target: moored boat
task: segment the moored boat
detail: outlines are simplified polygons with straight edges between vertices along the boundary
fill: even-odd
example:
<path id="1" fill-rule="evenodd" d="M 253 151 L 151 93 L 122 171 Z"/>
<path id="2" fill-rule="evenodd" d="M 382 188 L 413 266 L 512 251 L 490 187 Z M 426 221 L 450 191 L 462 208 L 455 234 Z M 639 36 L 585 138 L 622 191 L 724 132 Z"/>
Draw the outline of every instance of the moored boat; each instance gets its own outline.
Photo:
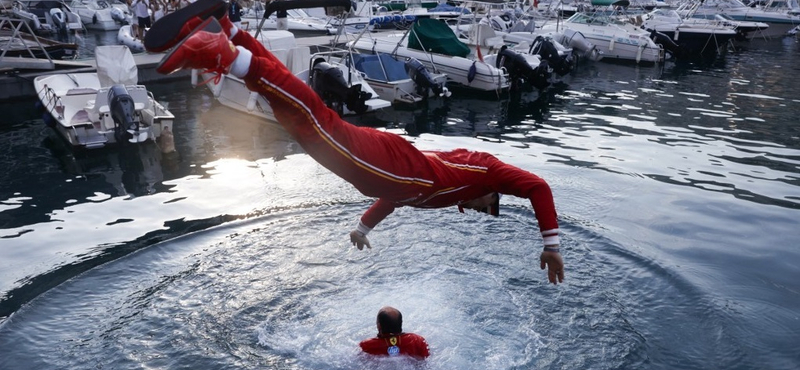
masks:
<path id="1" fill-rule="evenodd" d="M 73 148 L 86 149 L 100 148 L 110 144 L 119 144 L 138 143 L 157 138 L 168 132 L 171 134 L 174 117 L 162 104 L 157 101 L 145 86 L 138 84 L 138 69 L 127 47 L 118 45 L 96 47 L 97 72 L 49 74 L 36 77 L 33 83 L 40 102 L 46 113 L 46 120 Z"/>

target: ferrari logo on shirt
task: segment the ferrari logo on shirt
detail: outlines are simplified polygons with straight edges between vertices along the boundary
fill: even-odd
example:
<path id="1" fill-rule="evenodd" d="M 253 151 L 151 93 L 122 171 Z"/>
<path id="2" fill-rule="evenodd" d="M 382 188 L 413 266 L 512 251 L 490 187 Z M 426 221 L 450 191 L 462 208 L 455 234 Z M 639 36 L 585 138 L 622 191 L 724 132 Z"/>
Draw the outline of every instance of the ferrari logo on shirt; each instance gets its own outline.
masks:
<path id="1" fill-rule="evenodd" d="M 398 348 L 397 343 L 398 341 L 396 337 L 392 337 L 388 340 L 391 345 L 392 346 L 388 347 L 387 352 L 389 356 L 395 356 L 399 355 L 400 351 L 399 346 Z"/>

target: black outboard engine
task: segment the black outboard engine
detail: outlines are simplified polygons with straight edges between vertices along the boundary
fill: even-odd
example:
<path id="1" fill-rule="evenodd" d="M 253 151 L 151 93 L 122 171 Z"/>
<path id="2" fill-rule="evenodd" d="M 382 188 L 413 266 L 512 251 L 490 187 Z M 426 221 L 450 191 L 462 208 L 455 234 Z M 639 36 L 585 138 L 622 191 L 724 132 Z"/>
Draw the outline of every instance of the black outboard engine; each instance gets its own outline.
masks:
<path id="1" fill-rule="evenodd" d="M 444 88 L 442 85 L 435 82 L 430 74 L 422 63 L 415 58 L 407 58 L 404 66 L 406 71 L 410 77 L 415 83 L 417 87 L 417 93 L 424 97 L 428 97 L 428 91 L 432 90 L 438 97 L 444 93 Z"/>
<path id="2" fill-rule="evenodd" d="M 366 101 L 372 97 L 372 94 L 361 90 L 361 85 L 357 84 L 349 87 L 345 79 L 341 70 L 320 58 L 314 61 L 314 64 L 310 74 L 310 85 L 315 92 L 321 97 L 328 107 L 336 110 L 341 116 L 344 103 L 350 111 L 361 114 L 367 111 Z"/>
<path id="3" fill-rule="evenodd" d="M 118 143 L 122 143 L 132 138 L 132 134 L 127 131 L 132 129 L 137 135 L 140 128 L 139 120 L 136 119 L 135 104 L 124 85 L 118 84 L 112 86 L 108 92 L 108 98 L 110 113 L 115 125 L 115 137 Z"/>
<path id="4" fill-rule="evenodd" d="M 560 76 L 564 76 L 572 71 L 574 65 L 571 54 L 563 57 L 559 54 L 558 50 L 552 42 L 541 36 L 537 36 L 534 40 L 529 51 L 530 54 L 539 55 L 542 60 L 546 60 L 555 73 L 556 73 Z"/>
<path id="5" fill-rule="evenodd" d="M 685 52 L 683 48 L 675 42 L 675 41 L 665 34 L 654 30 L 648 30 L 651 32 L 650 37 L 655 43 L 660 45 L 667 51 L 671 53 L 674 57 L 679 58 L 685 56 Z"/>
<path id="6" fill-rule="evenodd" d="M 67 31 L 67 22 L 65 18 L 66 16 L 64 12 L 60 8 L 60 4 L 59 7 L 50 9 L 49 12 L 50 15 L 55 27 L 60 35 L 65 35 Z"/>
<path id="7" fill-rule="evenodd" d="M 542 89 L 550 85 L 549 79 L 550 73 L 548 70 L 549 66 L 547 60 L 542 60 L 539 66 L 534 69 L 523 56 L 516 52 L 509 49 L 504 45 L 500 50 L 497 57 L 496 64 L 496 68 L 504 68 L 508 71 L 509 75 L 512 80 L 512 88 L 519 88 L 522 82 L 527 81 L 533 86 L 538 89 Z"/>

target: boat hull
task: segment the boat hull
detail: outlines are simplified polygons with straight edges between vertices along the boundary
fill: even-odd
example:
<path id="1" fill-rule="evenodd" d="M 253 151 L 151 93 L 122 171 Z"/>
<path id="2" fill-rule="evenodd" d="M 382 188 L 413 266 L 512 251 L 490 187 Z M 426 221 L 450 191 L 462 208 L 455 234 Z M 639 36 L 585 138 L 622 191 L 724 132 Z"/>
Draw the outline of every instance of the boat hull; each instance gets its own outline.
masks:
<path id="1" fill-rule="evenodd" d="M 53 127 L 74 149 L 95 149 L 115 144 L 156 139 L 165 131 L 172 131 L 174 116 L 161 104 L 154 99 L 143 85 L 123 85 L 134 102 L 135 111 L 141 130 L 130 138 L 123 134 L 124 129 L 114 122 L 113 113 L 108 100 L 110 87 L 101 86 L 96 73 L 71 73 L 40 76 L 34 79 L 34 85 L 39 99 L 46 113 L 46 119 L 51 122 Z"/>
<path id="2" fill-rule="evenodd" d="M 434 72 L 447 75 L 448 85 L 482 92 L 506 92 L 510 85 L 507 74 L 487 63 L 467 58 L 450 56 L 432 53 L 428 53 L 406 47 L 398 35 L 380 38 L 362 38 L 351 43 L 351 47 L 366 53 L 376 52 L 396 55 L 401 57 L 418 59 L 426 68 Z M 474 65 L 474 75 L 470 76 Z"/>

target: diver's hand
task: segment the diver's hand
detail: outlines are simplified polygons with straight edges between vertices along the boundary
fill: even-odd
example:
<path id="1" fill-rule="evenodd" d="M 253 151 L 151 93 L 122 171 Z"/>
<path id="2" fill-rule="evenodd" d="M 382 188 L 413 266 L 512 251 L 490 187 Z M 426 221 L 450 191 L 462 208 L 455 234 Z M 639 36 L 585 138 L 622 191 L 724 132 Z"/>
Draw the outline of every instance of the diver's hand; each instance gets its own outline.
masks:
<path id="1" fill-rule="evenodd" d="M 551 283 L 555 284 L 562 283 L 564 279 L 564 266 L 562 258 L 558 250 L 558 245 L 552 245 L 550 246 L 546 246 L 540 257 L 540 265 L 541 269 L 545 269 L 546 266 L 548 270 L 548 278 Z"/>
<path id="2" fill-rule="evenodd" d="M 363 247 L 366 246 L 371 249 L 371 246 L 368 239 L 365 234 L 357 230 L 353 230 L 350 234 L 350 239 L 353 245 L 357 247 L 359 250 L 363 250 Z"/>

